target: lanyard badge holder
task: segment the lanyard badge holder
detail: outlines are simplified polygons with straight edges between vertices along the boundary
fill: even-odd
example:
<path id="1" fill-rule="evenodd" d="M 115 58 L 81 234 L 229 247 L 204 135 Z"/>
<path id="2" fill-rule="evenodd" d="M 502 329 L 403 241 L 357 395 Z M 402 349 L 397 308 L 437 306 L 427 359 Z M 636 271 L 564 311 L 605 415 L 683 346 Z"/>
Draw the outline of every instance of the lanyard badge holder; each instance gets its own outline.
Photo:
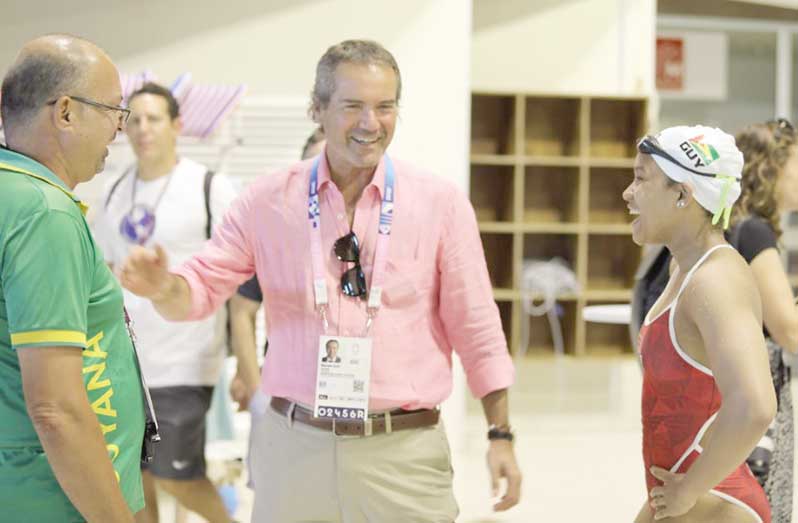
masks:
<path id="1" fill-rule="evenodd" d="M 318 188 L 318 170 L 320 158 L 315 159 L 310 175 L 308 202 L 308 219 L 310 234 L 315 306 L 323 322 L 324 335 L 320 337 L 314 416 L 323 418 L 360 420 L 364 422 L 365 435 L 370 435 L 371 424 L 368 415 L 368 389 L 370 378 L 371 342 L 368 338 L 372 325 L 381 305 L 381 296 L 387 258 L 395 202 L 394 183 L 394 170 L 391 160 L 385 155 L 385 185 L 381 204 L 378 231 L 371 282 L 367 303 L 367 317 L 363 337 L 359 338 L 329 336 L 328 307 L 329 300 L 325 273 L 320 224 L 320 204 Z"/>
<path id="2" fill-rule="evenodd" d="M 127 331 L 133 348 L 136 367 L 139 374 L 142 390 L 144 396 L 146 401 L 145 420 L 145 428 L 141 456 L 141 463 L 149 463 L 153 460 L 154 454 L 154 445 L 159 442 L 161 438 L 158 432 L 158 424 L 150 394 L 143 374 L 141 370 L 137 347 L 136 346 L 136 337 L 132 325 L 132 321 L 129 316 L 127 310 L 123 309 Z"/>

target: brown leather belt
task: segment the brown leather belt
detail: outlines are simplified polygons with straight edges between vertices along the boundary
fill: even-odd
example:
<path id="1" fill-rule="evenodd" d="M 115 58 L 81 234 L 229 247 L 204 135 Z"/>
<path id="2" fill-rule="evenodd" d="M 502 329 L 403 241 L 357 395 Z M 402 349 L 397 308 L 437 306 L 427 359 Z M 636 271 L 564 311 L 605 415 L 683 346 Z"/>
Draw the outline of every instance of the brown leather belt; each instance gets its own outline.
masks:
<path id="1" fill-rule="evenodd" d="M 437 424 L 439 420 L 439 409 L 423 409 L 411 411 L 401 410 L 395 410 L 390 412 L 370 415 L 367 421 L 360 420 L 315 418 L 311 410 L 305 408 L 285 398 L 273 397 L 270 404 L 275 411 L 292 419 L 294 421 L 320 429 L 333 432 L 337 435 L 358 436 L 369 436 L 374 434 L 389 433 L 394 431 L 432 426 Z"/>

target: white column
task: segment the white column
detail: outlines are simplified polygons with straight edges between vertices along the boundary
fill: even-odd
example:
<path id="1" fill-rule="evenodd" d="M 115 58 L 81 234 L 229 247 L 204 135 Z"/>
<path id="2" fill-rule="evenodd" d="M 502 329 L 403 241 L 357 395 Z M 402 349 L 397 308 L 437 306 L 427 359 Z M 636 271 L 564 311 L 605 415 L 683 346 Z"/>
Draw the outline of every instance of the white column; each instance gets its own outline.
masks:
<path id="1" fill-rule="evenodd" d="M 776 63 L 775 102 L 775 116 L 779 117 L 792 118 L 792 44 L 793 32 L 787 28 L 781 27 L 777 33 Z"/>

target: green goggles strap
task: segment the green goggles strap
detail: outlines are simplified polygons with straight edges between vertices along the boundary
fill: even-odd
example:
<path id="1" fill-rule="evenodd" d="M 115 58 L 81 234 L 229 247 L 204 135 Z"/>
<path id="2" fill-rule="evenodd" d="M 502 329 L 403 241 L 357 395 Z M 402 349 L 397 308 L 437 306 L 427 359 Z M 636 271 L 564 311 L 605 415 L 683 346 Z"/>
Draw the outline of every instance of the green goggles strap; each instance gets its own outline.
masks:
<path id="1" fill-rule="evenodd" d="M 728 205 L 726 204 L 729 191 L 737 179 L 731 176 L 718 174 L 717 177 L 723 180 L 723 184 L 721 190 L 718 207 L 713 216 L 712 225 L 716 225 L 723 218 L 723 229 L 727 229 L 729 227 L 732 205 Z"/>

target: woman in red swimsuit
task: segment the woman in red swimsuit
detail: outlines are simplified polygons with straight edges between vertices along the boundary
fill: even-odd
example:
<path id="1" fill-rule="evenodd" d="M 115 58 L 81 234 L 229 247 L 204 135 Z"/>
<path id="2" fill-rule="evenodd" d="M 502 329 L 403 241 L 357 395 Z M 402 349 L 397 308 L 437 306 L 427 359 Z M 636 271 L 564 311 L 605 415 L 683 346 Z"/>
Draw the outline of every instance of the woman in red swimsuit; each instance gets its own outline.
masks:
<path id="1" fill-rule="evenodd" d="M 723 240 L 732 203 L 739 197 L 743 159 L 731 136 L 715 128 L 699 127 L 673 127 L 640 141 L 634 169 L 635 177 L 623 195 L 631 213 L 637 216 L 632 224 L 634 241 L 639 244 L 665 244 L 673 255 L 672 275 L 664 292 L 649 313 L 639 336 L 643 373 L 642 412 L 644 457 L 648 497 L 635 523 L 665 520 L 676 523 L 771 523 L 770 510 L 765 494 L 744 462 L 775 415 L 776 404 L 763 333 L 760 295 L 746 261 Z"/>

